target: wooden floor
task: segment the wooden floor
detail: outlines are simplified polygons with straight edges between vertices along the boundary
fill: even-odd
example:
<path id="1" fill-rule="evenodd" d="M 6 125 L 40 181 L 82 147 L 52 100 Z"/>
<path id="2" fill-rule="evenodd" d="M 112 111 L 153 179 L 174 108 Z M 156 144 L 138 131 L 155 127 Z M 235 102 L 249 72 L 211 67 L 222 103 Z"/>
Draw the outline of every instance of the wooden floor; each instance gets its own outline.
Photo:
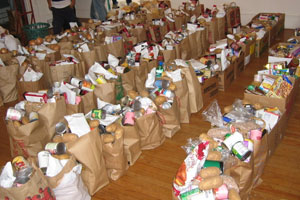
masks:
<path id="1" fill-rule="evenodd" d="M 163 145 L 156 149 L 152 150 L 144 151 L 139 159 L 134 166 L 130 167 L 126 174 L 118 180 L 110 183 L 109 185 L 102 189 L 93 196 L 92 200 L 152 200 L 157 199 L 166 200 L 171 199 L 172 180 L 176 172 L 186 155 L 181 146 L 185 144 L 188 138 L 198 137 L 200 133 L 205 132 L 210 128 L 210 124 L 202 119 L 202 109 L 199 113 L 193 114 L 189 124 L 182 124 L 181 130 L 171 139 L 166 139 Z M 263 183 L 252 192 L 251 199 L 256 200 L 296 200 L 300 199 L 300 105 L 300 94 L 299 92 L 287 127 L 285 137 L 268 163 L 265 169 L 262 177 Z M 223 107 L 230 104 L 237 98 L 243 99 L 243 90 L 253 79 L 254 73 L 261 68 L 267 61 L 267 52 L 265 52 L 262 58 L 254 60 L 233 84 L 227 92 L 219 92 L 217 99 L 220 106 Z M 10 159 L 8 138 L 4 120 L 6 110 L 9 105 L 0 108 L 1 123 L 0 126 L 1 130 L 0 141 L 0 166 L 4 165 Z M 280 36 L 278 41 L 286 41 L 287 38 L 292 35 L 292 30 L 286 30 Z"/>

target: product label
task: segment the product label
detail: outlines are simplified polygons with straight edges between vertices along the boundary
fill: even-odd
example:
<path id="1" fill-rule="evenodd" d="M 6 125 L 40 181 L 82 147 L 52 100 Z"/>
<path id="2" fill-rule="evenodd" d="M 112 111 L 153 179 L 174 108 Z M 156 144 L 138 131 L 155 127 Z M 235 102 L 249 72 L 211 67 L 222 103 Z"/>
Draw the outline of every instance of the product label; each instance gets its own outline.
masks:
<path id="1" fill-rule="evenodd" d="M 46 143 L 45 150 L 52 154 L 56 154 L 57 152 L 57 147 L 58 143 L 48 143 L 47 145 Z"/>

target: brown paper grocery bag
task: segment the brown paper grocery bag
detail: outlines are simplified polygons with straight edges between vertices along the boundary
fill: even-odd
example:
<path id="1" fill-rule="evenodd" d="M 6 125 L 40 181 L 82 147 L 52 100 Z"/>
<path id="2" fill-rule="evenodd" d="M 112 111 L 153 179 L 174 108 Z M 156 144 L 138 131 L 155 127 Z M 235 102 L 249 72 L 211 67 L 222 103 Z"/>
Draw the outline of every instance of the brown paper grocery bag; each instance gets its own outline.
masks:
<path id="1" fill-rule="evenodd" d="M 163 23 L 165 24 L 163 26 L 159 26 L 160 34 L 161 34 L 161 38 L 165 38 L 163 37 L 169 32 L 167 24 Z"/>
<path id="2" fill-rule="evenodd" d="M 132 126 L 123 126 L 124 132 L 124 149 L 127 159 L 129 165 L 132 165 L 137 161 L 141 154 L 141 148 L 140 137 L 138 131 L 138 129 L 136 125 Z"/>
<path id="3" fill-rule="evenodd" d="M 190 53 L 191 58 L 195 58 L 194 59 L 198 57 L 197 53 L 198 54 L 197 48 L 198 48 L 196 36 L 197 36 L 195 31 L 194 33 L 193 33 L 189 34 L 188 37 L 189 45 L 191 50 Z"/>
<path id="4" fill-rule="evenodd" d="M 125 54 L 124 43 L 122 39 L 120 40 L 119 40 L 115 42 L 108 44 L 107 45 L 107 50 L 108 54 L 111 54 L 118 58 L 121 58 L 125 56 Z"/>
<path id="5" fill-rule="evenodd" d="M 177 131 L 179 131 L 181 127 L 180 126 L 180 112 L 179 105 L 177 101 L 177 100 L 176 96 L 173 101 L 173 103 L 170 109 L 163 109 L 160 107 L 158 107 L 158 109 L 157 114 L 161 121 L 163 125 L 163 129 L 162 130 L 164 135 L 169 138 L 173 137 Z"/>
<path id="6" fill-rule="evenodd" d="M 17 84 L 19 99 L 19 100 L 23 100 L 24 99 L 23 94 L 26 92 L 38 92 L 40 90 L 47 89 L 48 87 L 46 85 L 44 76 L 43 76 L 37 81 L 26 82 L 24 81 L 18 81 Z"/>
<path id="7" fill-rule="evenodd" d="M 208 51 L 209 46 L 208 33 L 208 28 L 206 27 L 203 28 L 205 29 L 201 31 L 203 31 L 202 36 L 202 44 L 203 52 L 204 54 L 207 50 Z"/>
<path id="8" fill-rule="evenodd" d="M 95 98 L 99 98 L 99 99 L 108 103 L 115 104 L 116 104 L 116 86 L 115 82 L 111 82 L 113 83 L 107 83 L 96 85 L 94 91 L 93 91 Z"/>
<path id="9" fill-rule="evenodd" d="M 66 104 L 66 113 L 67 115 L 71 115 L 77 113 L 84 113 L 83 105 L 82 101 L 78 104 L 74 105 L 70 104 Z"/>
<path id="10" fill-rule="evenodd" d="M 158 43 L 158 42 L 162 41 L 163 38 L 160 32 L 160 26 L 155 25 L 151 25 L 150 27 L 149 25 L 149 31 L 151 36 L 151 40 L 154 42 Z"/>
<path id="11" fill-rule="evenodd" d="M 130 32 L 133 36 L 137 38 L 137 43 L 143 42 L 148 40 L 147 39 L 146 30 L 143 28 L 134 28 L 136 29 L 131 29 Z"/>
<path id="12" fill-rule="evenodd" d="M 182 28 L 182 24 L 183 26 L 184 24 L 185 19 L 183 15 L 178 15 L 180 16 L 174 16 L 175 23 L 175 27 L 177 31 L 178 30 Z"/>
<path id="13" fill-rule="evenodd" d="M 95 44 L 94 48 L 99 61 L 102 62 L 106 62 L 108 57 L 108 54 L 107 45 L 103 43 L 99 43 L 101 44 Z"/>
<path id="14" fill-rule="evenodd" d="M 226 19 L 225 21 L 225 16 L 220 18 L 217 17 L 216 20 L 217 18 L 218 33 L 218 40 L 224 39 L 226 37 L 225 34 L 225 25 Z"/>
<path id="15" fill-rule="evenodd" d="M 237 164 L 229 169 L 230 173 L 230 176 L 232 176 L 239 187 L 240 191 L 240 195 L 241 199 L 248 199 L 250 195 L 252 187 L 254 173 L 253 168 L 254 158 L 253 160 L 253 155 L 252 155 L 249 163 L 243 162 L 235 158 L 237 160 Z"/>
<path id="16" fill-rule="evenodd" d="M 84 114 L 86 114 L 92 110 L 93 109 L 97 108 L 97 105 L 94 97 L 94 93 L 92 92 L 90 92 L 86 94 L 82 96 L 81 95 L 83 110 Z"/>
<path id="17" fill-rule="evenodd" d="M 161 51 L 163 55 L 164 59 L 164 62 L 167 63 L 168 63 L 176 59 L 176 52 L 175 48 L 172 50 L 163 50 Z"/>
<path id="18" fill-rule="evenodd" d="M 182 80 L 174 83 L 176 86 L 175 95 L 179 98 L 177 99 L 180 106 L 179 105 L 180 119 L 180 123 L 189 123 L 191 114 L 191 111 L 189 97 L 189 92 L 186 78 L 183 76 Z"/>
<path id="19" fill-rule="evenodd" d="M 123 90 L 124 90 L 124 95 L 127 95 L 128 91 L 132 90 L 136 91 L 137 89 L 136 90 L 135 74 L 135 70 L 130 70 L 129 72 L 121 74 Z"/>
<path id="20" fill-rule="evenodd" d="M 196 75 L 193 68 L 190 66 L 187 68 L 183 67 L 182 69 L 182 73 L 185 75 L 187 82 L 189 94 L 189 99 L 190 103 L 191 113 L 195 113 L 199 111 L 200 111 L 203 106 L 203 101 L 200 84 Z"/>
<path id="21" fill-rule="evenodd" d="M 116 180 L 123 176 L 128 168 L 128 164 L 126 155 L 124 151 L 124 137 L 117 139 L 112 143 L 110 143 L 104 144 L 103 140 L 103 136 L 102 138 L 103 146 L 103 155 L 107 172 L 109 179 L 114 180 Z"/>
<path id="22" fill-rule="evenodd" d="M 154 59 L 152 60 L 145 60 L 140 62 L 146 62 L 147 64 L 147 72 L 146 77 L 148 77 L 148 73 L 150 73 L 150 72 L 153 68 L 157 68 L 158 64 L 158 60 Z"/>
<path id="23" fill-rule="evenodd" d="M 61 59 L 61 56 L 60 51 L 56 51 L 52 53 L 47 53 L 45 59 L 47 62 L 51 62 L 56 61 Z"/>
<path id="24" fill-rule="evenodd" d="M 96 62 L 100 61 L 97 56 L 96 51 L 94 49 L 90 49 L 90 51 L 86 52 L 81 52 L 80 55 L 82 57 L 80 57 L 83 62 L 84 62 L 85 66 L 85 70 L 86 74 L 88 72 L 90 67 L 96 63 L 94 62 Z"/>
<path id="25" fill-rule="evenodd" d="M 42 72 L 43 74 L 44 80 L 47 88 L 52 87 L 51 73 L 50 72 L 49 62 L 47 62 L 44 60 L 38 60 L 37 58 L 31 57 L 30 61 L 34 67 L 35 70 L 39 72 Z"/>
<path id="26" fill-rule="evenodd" d="M 136 86 L 138 93 L 142 92 L 143 91 L 146 89 L 145 84 L 146 78 L 147 80 L 148 72 L 148 62 L 144 61 L 141 61 L 140 64 L 140 66 L 136 67 L 132 67 L 132 70 L 135 70 L 135 80 Z"/>
<path id="27" fill-rule="evenodd" d="M 179 44 L 175 45 L 176 53 L 176 58 L 185 60 L 189 60 L 191 57 L 191 49 L 189 41 L 189 38 L 187 37 L 183 39 Z"/>
<path id="28" fill-rule="evenodd" d="M 5 103 L 6 103 L 17 100 L 18 94 L 17 87 L 17 83 L 18 67 L 20 66 L 16 65 L 9 65 L 11 66 L 0 67 L 0 91 L 2 95 L 3 101 Z"/>
<path id="29" fill-rule="evenodd" d="M 30 177 L 29 181 L 22 185 L 18 187 L 5 188 L 1 187 L 0 188 L 0 199 L 10 200 L 25 199 L 46 199 L 51 200 L 55 199 L 55 196 L 53 192 L 50 188 L 48 183 L 45 177 L 41 171 L 39 169 L 37 170 L 34 169 L 32 174 Z"/>
<path id="30" fill-rule="evenodd" d="M 64 42 L 60 41 L 62 42 L 58 42 L 59 47 L 60 45 L 60 50 L 72 50 L 73 49 L 73 45 L 72 42 L 68 41 Z"/>
<path id="31" fill-rule="evenodd" d="M 209 44 L 215 44 L 218 39 L 218 26 L 216 18 L 214 16 L 210 22 L 206 22 L 206 23 L 205 27 L 206 26 L 208 30 L 208 39 L 207 37 Z"/>
<path id="32" fill-rule="evenodd" d="M 253 154 L 254 162 L 254 166 L 253 171 L 254 169 L 253 176 L 253 188 L 257 187 L 262 181 L 260 178 L 263 172 L 265 165 L 267 161 L 268 153 L 268 146 L 267 135 L 266 135 L 260 140 L 253 140 L 254 146 Z"/>
<path id="33" fill-rule="evenodd" d="M 88 191 L 82 180 L 80 170 L 81 166 L 78 166 L 78 164 L 74 156 L 71 156 L 71 157 L 63 168 L 56 176 L 52 177 L 46 177 L 48 182 L 54 193 L 57 199 L 65 200 L 74 199 L 88 200 L 91 199 L 90 194 L 89 196 Z M 64 179 L 65 175 L 71 173 L 72 173 L 71 178 L 67 184 Z M 60 183 L 65 182 L 62 184 Z"/>
<path id="34" fill-rule="evenodd" d="M 204 32 L 203 30 L 198 30 L 194 33 L 195 35 L 195 39 L 194 43 L 195 42 L 197 46 L 194 50 L 191 46 L 192 51 L 196 51 L 196 58 L 199 58 L 204 52 L 203 46 L 205 46 L 202 43 L 202 39 Z"/>
<path id="35" fill-rule="evenodd" d="M 68 82 L 71 78 L 71 77 L 75 75 L 75 64 L 66 64 L 66 65 L 48 66 L 50 70 L 51 81 L 52 85 L 54 82 L 63 82 L 61 81 Z"/>
<path id="36" fill-rule="evenodd" d="M 84 182 L 88 189 L 90 195 L 93 195 L 99 190 L 108 184 L 109 184 L 109 180 L 107 174 L 105 166 L 105 162 L 103 156 L 103 145 L 100 137 L 98 127 L 87 134 L 79 138 L 73 142 L 67 143 L 67 151 L 75 157 L 83 166 L 82 174 L 82 178 Z"/>
<path id="37" fill-rule="evenodd" d="M 48 135 L 48 140 L 49 142 L 55 133 L 55 127 L 58 122 L 60 122 L 64 121 L 64 117 L 66 114 L 66 106 L 65 101 L 63 98 L 56 100 L 56 103 L 47 103 L 45 104 L 38 110 L 39 118 L 41 121 L 41 122 L 46 128 Z"/>
<path id="38" fill-rule="evenodd" d="M 147 114 L 141 117 L 136 120 L 136 125 L 137 125 L 141 141 L 141 148 L 142 150 L 146 150 L 153 149 L 159 146 L 164 142 L 165 138 L 165 136 L 162 131 L 162 125 L 156 113 L 150 113 L 152 114 Z"/>
<path id="39" fill-rule="evenodd" d="M 5 63 L 11 60 L 12 58 L 12 53 L 10 52 L 4 54 L 0 54 L 0 59 Z"/>
<path id="40" fill-rule="evenodd" d="M 36 120 L 38 121 L 35 121 L 19 127 L 15 127 L 12 121 L 8 121 L 6 125 L 10 143 L 11 157 L 15 157 L 21 155 L 25 157 L 26 158 L 31 157 L 35 157 L 39 151 L 43 150 L 45 145 L 50 141 L 49 137 L 48 136 L 46 128 L 42 125 L 41 120 Z"/>

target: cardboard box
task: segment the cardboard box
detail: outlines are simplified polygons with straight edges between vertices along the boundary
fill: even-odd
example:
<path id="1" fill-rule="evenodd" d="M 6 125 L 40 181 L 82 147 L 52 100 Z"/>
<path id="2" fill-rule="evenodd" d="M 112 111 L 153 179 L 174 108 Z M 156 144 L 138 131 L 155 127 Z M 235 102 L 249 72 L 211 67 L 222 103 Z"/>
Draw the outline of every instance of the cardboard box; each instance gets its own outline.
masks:
<path id="1" fill-rule="evenodd" d="M 205 105 L 209 103 L 214 99 L 215 99 L 218 93 L 218 76 L 216 75 L 212 77 L 206 80 L 205 80 L 203 84 L 199 84 L 201 85 L 201 89 L 203 100 L 203 104 Z"/>
<path id="2" fill-rule="evenodd" d="M 234 64 L 230 64 L 225 71 L 219 72 L 218 73 L 218 89 L 221 91 L 226 91 L 230 86 L 234 80 Z"/>
<path id="3" fill-rule="evenodd" d="M 262 105 L 272 107 L 277 107 L 281 110 L 287 110 L 285 111 L 289 114 L 293 106 L 296 95 L 299 88 L 299 79 L 296 80 L 295 78 L 291 77 L 289 77 L 289 78 L 293 84 L 293 88 L 287 98 L 275 98 L 264 96 L 247 93 L 244 93 L 244 99 L 250 101 L 250 103 L 259 103 Z M 270 76 L 275 77 L 277 76 L 267 75 Z"/>
<path id="4" fill-rule="evenodd" d="M 265 30 L 267 31 L 263 38 L 259 39 L 256 39 L 255 50 L 255 57 L 261 57 L 262 53 L 267 49 L 268 49 L 269 45 L 269 41 L 268 43 L 269 38 L 269 34 L 268 32 L 270 31 Z"/>
<path id="5" fill-rule="evenodd" d="M 294 48 L 290 50 L 290 54 L 300 48 L 300 44 L 296 44 L 284 43 L 279 43 L 275 44 L 269 48 L 269 53 L 268 60 L 269 64 L 271 62 L 283 62 L 287 61 L 288 64 L 292 59 L 290 56 L 289 58 L 283 57 L 277 57 L 277 55 L 274 55 L 270 53 L 270 52 L 274 50 L 274 51 L 276 50 L 278 46 L 283 46 L 294 45 Z"/>
<path id="6" fill-rule="evenodd" d="M 277 36 L 284 30 L 285 26 L 285 13 L 278 13 L 279 15 L 279 19 L 276 26 L 276 34 Z"/>
<path id="7" fill-rule="evenodd" d="M 236 78 L 240 76 L 239 75 L 244 71 L 244 60 L 245 56 L 244 52 L 241 52 L 240 57 L 237 58 L 234 62 L 234 79 L 238 79 Z"/>

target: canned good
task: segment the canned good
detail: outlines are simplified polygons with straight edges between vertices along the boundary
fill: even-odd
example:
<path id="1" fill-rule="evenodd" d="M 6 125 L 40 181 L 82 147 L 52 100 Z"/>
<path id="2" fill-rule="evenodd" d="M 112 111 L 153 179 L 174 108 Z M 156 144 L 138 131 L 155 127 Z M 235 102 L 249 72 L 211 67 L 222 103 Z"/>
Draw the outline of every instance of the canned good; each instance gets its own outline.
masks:
<path id="1" fill-rule="evenodd" d="M 45 175 L 48 166 L 49 164 L 49 157 L 50 153 L 47 151 L 42 151 L 38 153 L 38 161 L 39 167 Z"/>
<path id="2" fill-rule="evenodd" d="M 37 112 L 30 112 L 29 115 L 29 121 L 31 122 L 36 121 L 40 118 L 39 117 Z"/>
<path id="3" fill-rule="evenodd" d="M 8 108 L 6 115 L 6 120 L 10 120 L 21 121 L 22 117 L 26 114 L 23 111 L 19 110 L 16 109 L 11 107 L 12 108 Z"/>
<path id="4" fill-rule="evenodd" d="M 234 155 L 242 161 L 246 160 L 251 154 L 251 151 L 246 147 L 245 146 L 243 143 L 244 142 L 238 142 L 232 146 L 232 150 L 231 150 Z"/>
<path id="5" fill-rule="evenodd" d="M 30 166 L 27 160 L 22 156 L 18 156 L 14 158 L 12 162 L 12 163 L 16 169 L 16 170 L 20 170 L 26 168 L 28 168 Z"/>
<path id="6" fill-rule="evenodd" d="M 70 81 L 70 84 L 75 86 L 79 88 L 83 87 L 82 86 L 82 80 L 81 80 L 77 78 L 72 77 Z"/>
<path id="7" fill-rule="evenodd" d="M 45 150 L 52 154 L 61 155 L 61 154 L 65 154 L 66 152 L 66 147 L 64 143 L 60 142 L 61 143 L 47 143 L 45 147 Z"/>
<path id="8" fill-rule="evenodd" d="M 60 122 L 56 124 L 55 129 L 56 133 L 60 135 L 64 134 L 64 132 L 65 134 L 67 130 L 67 126 L 62 122 Z"/>
<path id="9" fill-rule="evenodd" d="M 170 109 L 172 107 L 171 103 L 167 102 L 165 102 L 162 104 L 162 108 L 166 110 Z"/>
<path id="10" fill-rule="evenodd" d="M 92 118 L 97 119 L 104 119 L 106 116 L 106 112 L 104 110 L 98 109 L 93 109 L 91 115 Z"/>

